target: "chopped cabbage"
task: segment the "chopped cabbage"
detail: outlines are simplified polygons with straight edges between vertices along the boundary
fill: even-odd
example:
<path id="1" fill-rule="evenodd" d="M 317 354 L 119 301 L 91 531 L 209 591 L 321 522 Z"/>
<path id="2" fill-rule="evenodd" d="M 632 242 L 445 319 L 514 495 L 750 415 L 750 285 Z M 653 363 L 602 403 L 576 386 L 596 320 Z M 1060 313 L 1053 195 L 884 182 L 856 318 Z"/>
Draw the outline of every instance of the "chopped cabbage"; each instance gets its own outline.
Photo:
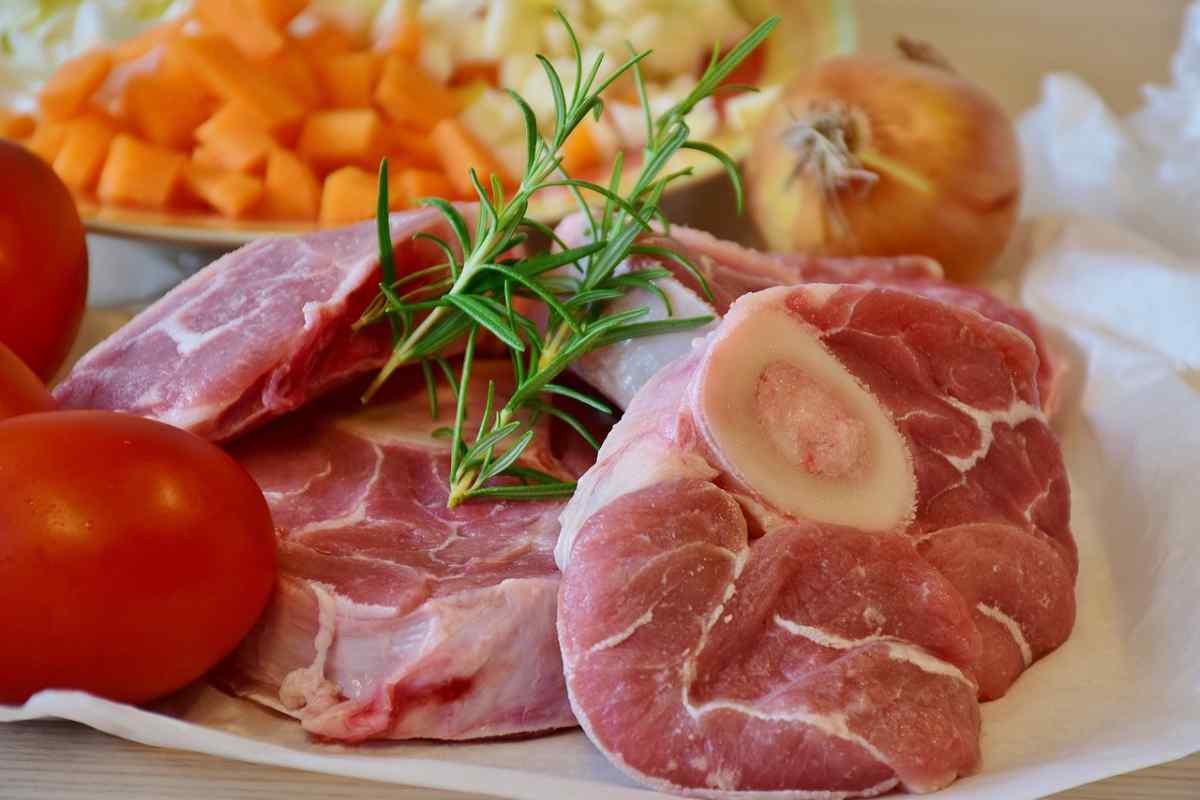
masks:
<path id="1" fill-rule="evenodd" d="M 184 0 L 38 0 L 34 2 L 0 2 L 0 104 L 21 110 L 32 110 L 38 90 L 48 75 L 61 63 L 98 45 L 126 39 L 161 21 L 178 15 L 190 4 Z"/>

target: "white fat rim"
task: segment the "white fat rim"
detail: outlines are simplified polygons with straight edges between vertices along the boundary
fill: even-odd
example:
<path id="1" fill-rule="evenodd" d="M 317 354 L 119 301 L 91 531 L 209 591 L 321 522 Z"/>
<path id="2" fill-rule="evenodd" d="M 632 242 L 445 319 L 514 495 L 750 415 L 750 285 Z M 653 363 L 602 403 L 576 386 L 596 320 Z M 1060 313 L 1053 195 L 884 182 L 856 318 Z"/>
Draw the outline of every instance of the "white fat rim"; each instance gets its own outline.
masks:
<path id="1" fill-rule="evenodd" d="M 774 618 L 775 624 L 790 633 L 827 648 L 844 651 L 877 644 L 885 645 L 890 659 L 907 663 L 926 673 L 944 676 L 968 685 L 973 691 L 978 687 L 963 672 L 952 664 L 929 653 L 926 649 L 907 641 L 891 636 L 876 634 L 858 639 L 848 639 L 826 631 L 789 620 L 776 614 Z"/>
<path id="2" fill-rule="evenodd" d="M 697 340 L 715 328 L 718 323 L 716 310 L 694 292 L 674 278 L 663 278 L 654 282 L 671 302 L 672 312 L 669 316 L 660 297 L 649 290 L 633 289 L 605 306 L 605 313 L 610 314 L 645 307 L 649 312 L 638 321 L 645 322 L 709 315 L 715 319 L 702 327 L 640 339 L 627 340 L 615 343 L 588 354 L 571 366 L 571 370 L 597 388 L 620 408 L 627 409 L 637 393 L 663 366 L 688 354 Z"/>
<path id="3" fill-rule="evenodd" d="M 1027 669 L 1033 663 L 1033 653 L 1030 645 L 1018 623 L 1013 618 L 994 606 L 990 606 L 981 602 L 976 605 L 976 611 L 999 623 L 1007 630 L 1017 646 L 1021 654 L 1024 665 Z"/>
<path id="4" fill-rule="evenodd" d="M 894 777 L 858 791 L 796 790 L 734 790 L 710 787 L 683 786 L 634 768 L 618 753 L 608 749 L 601 744 L 589 717 L 575 695 L 571 678 L 575 662 L 571 659 L 563 662 L 569 704 L 580 726 L 596 748 L 618 769 L 657 791 L 718 800 L 845 800 L 858 797 L 874 797 L 888 792 L 900 784 L 899 778 Z M 683 705 L 694 720 L 714 711 L 727 710 L 743 713 L 754 718 L 794 722 L 808 725 L 828 736 L 849 741 L 860 746 L 881 764 L 888 766 L 888 761 L 877 748 L 861 736 L 850 731 L 842 714 L 816 714 L 800 711 L 783 714 L 765 714 L 748 706 L 730 701 L 714 701 L 697 707 L 688 702 L 687 695 L 693 675 L 695 662 L 703 648 L 711 629 L 721 617 L 725 608 L 736 592 L 736 584 L 750 556 L 749 547 L 737 551 L 724 551 L 732 562 L 731 575 L 721 602 L 708 614 L 701 636 L 690 657 L 681 668 Z M 594 645 L 578 658 L 586 658 L 599 651 L 619 644 L 652 619 L 652 608 L 624 630 Z"/>

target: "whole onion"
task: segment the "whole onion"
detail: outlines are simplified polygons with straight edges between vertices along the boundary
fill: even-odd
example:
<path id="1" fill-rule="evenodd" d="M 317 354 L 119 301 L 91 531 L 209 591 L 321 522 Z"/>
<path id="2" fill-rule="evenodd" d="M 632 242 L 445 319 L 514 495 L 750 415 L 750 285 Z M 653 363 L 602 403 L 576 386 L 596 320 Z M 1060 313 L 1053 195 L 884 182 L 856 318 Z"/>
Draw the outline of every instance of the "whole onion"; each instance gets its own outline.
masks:
<path id="1" fill-rule="evenodd" d="M 1015 225 L 1021 185 L 1018 143 L 1012 122 L 988 93 L 959 75 L 930 47 L 901 39 L 902 58 L 892 60 L 855 54 L 827 59 L 789 85 L 757 134 L 747 166 L 748 200 L 752 216 L 770 249 L 829 255 L 925 255 L 938 259 L 951 279 L 969 281 L 987 267 L 1005 247 Z"/>

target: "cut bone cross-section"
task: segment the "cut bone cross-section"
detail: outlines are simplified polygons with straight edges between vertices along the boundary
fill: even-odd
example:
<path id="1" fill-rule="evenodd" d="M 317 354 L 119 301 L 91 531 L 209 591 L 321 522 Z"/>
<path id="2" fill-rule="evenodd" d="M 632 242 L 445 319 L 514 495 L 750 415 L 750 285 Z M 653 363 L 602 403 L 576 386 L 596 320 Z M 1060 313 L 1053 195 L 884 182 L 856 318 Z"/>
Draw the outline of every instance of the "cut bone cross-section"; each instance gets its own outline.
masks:
<path id="1" fill-rule="evenodd" d="M 903 530 L 912 517 L 917 485 L 906 443 L 877 399 L 824 347 L 815 329 L 788 311 L 783 302 L 791 290 L 779 288 L 748 295 L 737 302 L 710 341 L 692 384 L 697 421 L 710 446 L 713 460 L 750 495 L 784 514 L 808 520 L 851 526 L 873 531 Z M 816 299 L 835 287 L 815 284 L 807 290 Z"/>

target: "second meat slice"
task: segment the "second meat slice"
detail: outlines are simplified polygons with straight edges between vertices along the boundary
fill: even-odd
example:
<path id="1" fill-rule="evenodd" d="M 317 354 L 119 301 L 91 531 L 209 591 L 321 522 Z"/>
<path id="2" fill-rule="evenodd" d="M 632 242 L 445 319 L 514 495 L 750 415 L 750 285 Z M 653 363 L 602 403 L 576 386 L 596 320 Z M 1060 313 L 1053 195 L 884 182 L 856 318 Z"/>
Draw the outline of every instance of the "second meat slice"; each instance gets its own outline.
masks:
<path id="1" fill-rule="evenodd" d="M 1069 524 L 1069 489 L 1059 450 L 1040 405 L 1038 353 L 1029 336 L 979 314 L 901 290 L 814 283 L 747 294 L 688 356 L 665 367 L 639 391 L 567 507 L 556 555 L 564 571 L 558 625 L 571 704 L 587 734 L 618 767 L 657 788 L 716 798 L 768 791 L 779 797 L 868 797 L 899 786 L 912 791 L 935 791 L 979 766 L 979 701 L 1000 696 L 1027 666 L 1065 641 L 1073 625 L 1076 555 Z"/>
<path id="2" fill-rule="evenodd" d="M 230 448 L 260 484 L 271 508 L 279 539 L 280 575 L 278 590 L 263 619 L 231 659 L 223 682 L 236 692 L 295 717 L 314 735 L 341 741 L 414 738 L 465 739 L 542 731 L 576 724 L 567 703 L 555 631 L 555 608 L 559 576 L 552 557 L 562 502 L 478 501 L 447 509 L 449 440 L 430 435 L 453 414 L 453 397 L 443 392 L 440 420 L 434 420 L 419 384 L 400 398 L 366 409 L 334 400 L 281 420 Z M 551 453 L 544 425 L 523 459 L 541 470 L 569 477 Z M 502 372 L 477 363 L 472 396 L 482 402 L 489 372 L 504 392 Z"/>

